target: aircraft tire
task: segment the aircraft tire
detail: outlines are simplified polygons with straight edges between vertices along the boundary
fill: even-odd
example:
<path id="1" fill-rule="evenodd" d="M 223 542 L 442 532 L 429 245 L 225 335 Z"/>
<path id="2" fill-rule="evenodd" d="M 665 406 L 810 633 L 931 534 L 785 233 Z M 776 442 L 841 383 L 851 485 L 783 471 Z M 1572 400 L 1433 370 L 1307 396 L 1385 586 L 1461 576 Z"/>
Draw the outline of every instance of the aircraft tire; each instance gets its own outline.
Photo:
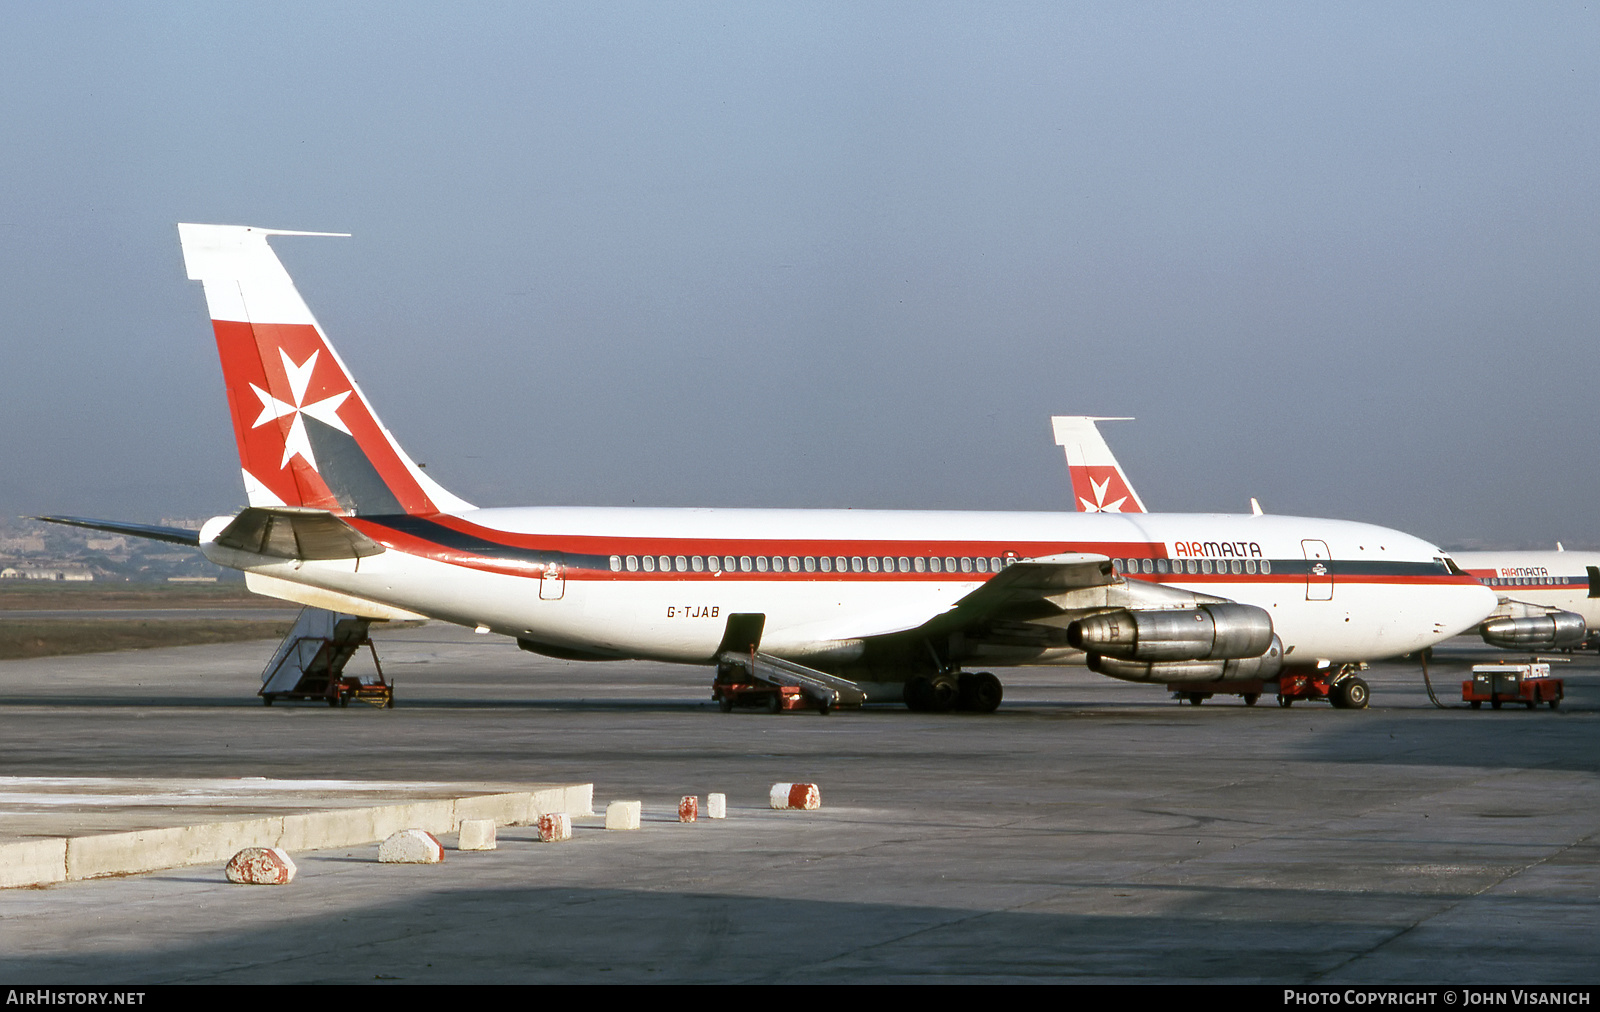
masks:
<path id="1" fill-rule="evenodd" d="M 776 714 L 782 711 L 782 698 L 781 693 L 774 692 L 769 695 L 767 703 L 767 709 L 769 713 Z"/>
<path id="2" fill-rule="evenodd" d="M 1256 705 L 1260 694 L 1254 693 L 1245 693 L 1241 695 L 1245 705 L 1251 707 Z"/>
<path id="3" fill-rule="evenodd" d="M 997 677 L 987 671 L 969 674 L 963 674 L 960 679 L 960 708 L 974 713 L 992 713 L 997 709 L 1003 698 L 1003 686 Z"/>
<path id="4" fill-rule="evenodd" d="M 1332 698 L 1335 704 L 1344 709 L 1367 709 L 1370 699 L 1370 688 L 1364 680 L 1358 677 L 1350 677 L 1338 685 Z"/>
<path id="5" fill-rule="evenodd" d="M 929 680 L 923 677 L 916 677 L 906 680 L 903 689 L 903 700 L 908 708 L 914 712 L 927 712 L 927 707 L 926 701 L 930 684 Z"/>
<path id="6" fill-rule="evenodd" d="M 960 690 L 958 680 L 953 677 L 940 677 L 929 681 L 925 695 L 929 711 L 941 713 L 948 712 L 960 702 Z"/>
<path id="7" fill-rule="evenodd" d="M 718 701 L 720 711 L 723 713 L 731 713 L 734 705 L 732 697 L 728 695 L 722 695 Z"/>
<path id="8" fill-rule="evenodd" d="M 1277 698 L 1278 704 L 1281 708 L 1290 708 L 1294 701 L 1289 697 L 1280 694 Z"/>

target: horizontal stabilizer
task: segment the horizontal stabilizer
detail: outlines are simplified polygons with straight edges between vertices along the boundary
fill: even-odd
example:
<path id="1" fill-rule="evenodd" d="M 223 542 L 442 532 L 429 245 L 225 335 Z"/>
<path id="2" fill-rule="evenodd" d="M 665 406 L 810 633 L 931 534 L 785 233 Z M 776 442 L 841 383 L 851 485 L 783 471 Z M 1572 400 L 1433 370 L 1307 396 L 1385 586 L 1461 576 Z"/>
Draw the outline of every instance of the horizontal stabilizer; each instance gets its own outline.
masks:
<path id="1" fill-rule="evenodd" d="M 366 557 L 384 552 L 385 548 L 328 511 L 291 507 L 249 507 L 242 511 L 212 539 L 217 545 L 242 551 L 288 559 L 313 560 L 334 560 Z"/>
<path id="2" fill-rule="evenodd" d="M 40 516 L 31 519 L 53 523 L 197 547 L 199 543 L 199 532 L 189 529 L 61 516 Z"/>

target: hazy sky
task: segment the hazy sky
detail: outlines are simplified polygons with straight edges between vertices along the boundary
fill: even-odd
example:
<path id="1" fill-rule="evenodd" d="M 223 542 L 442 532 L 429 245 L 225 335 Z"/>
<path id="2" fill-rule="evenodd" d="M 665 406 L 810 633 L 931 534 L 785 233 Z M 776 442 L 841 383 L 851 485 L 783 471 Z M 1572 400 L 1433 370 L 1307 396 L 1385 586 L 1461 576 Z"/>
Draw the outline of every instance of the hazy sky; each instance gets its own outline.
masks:
<path id="1" fill-rule="evenodd" d="M 1137 415 L 1108 434 L 1151 509 L 1240 511 L 1256 495 L 1270 511 L 1377 521 L 1446 543 L 1599 545 L 1595 345 L 1600 318 L 1600 10 L 1581 4 L 506 4 L 50 4 L 8 3 L 0 43 L 0 510 L 146 519 L 228 512 L 244 500 L 201 285 L 184 280 L 176 221 L 354 232 L 354 239 L 277 239 L 281 258 L 393 433 L 445 485 L 476 503 L 1055 509 L 1068 503 L 1068 481 L 1047 420 L 1052 413 Z"/>

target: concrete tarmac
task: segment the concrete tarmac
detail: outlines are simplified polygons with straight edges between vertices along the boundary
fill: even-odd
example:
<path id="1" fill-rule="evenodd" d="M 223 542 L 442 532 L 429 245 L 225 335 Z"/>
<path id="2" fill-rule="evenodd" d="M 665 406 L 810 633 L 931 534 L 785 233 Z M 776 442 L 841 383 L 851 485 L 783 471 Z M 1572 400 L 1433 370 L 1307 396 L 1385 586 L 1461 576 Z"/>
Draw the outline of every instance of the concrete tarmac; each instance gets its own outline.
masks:
<path id="1" fill-rule="evenodd" d="M 596 811 L 611 798 L 644 801 L 641 832 L 609 832 L 579 818 L 570 844 L 537 844 L 530 829 L 501 829 L 498 851 L 449 854 L 443 866 L 379 866 L 375 846 L 296 854 L 301 876 L 287 888 L 231 886 L 210 866 L 0 893 L 0 979 L 33 982 L 1143 981 L 1233 981 L 1287 983 L 1592 983 L 1600 974 L 1600 752 L 1600 668 L 1591 656 L 1564 667 L 1569 701 L 1560 712 L 1461 708 L 1458 682 L 1475 649 L 1442 650 L 1431 671 L 1445 711 L 1430 705 L 1416 664 L 1375 665 L 1371 711 L 1215 699 L 1198 708 L 1078 669 L 1002 669 L 1007 702 L 992 716 L 914 714 L 897 707 L 832 714 L 719 713 L 709 701 L 707 670 L 641 663 L 581 664 L 523 654 L 505 640 L 432 625 L 380 634 L 381 661 L 398 686 L 396 709 L 262 706 L 253 694 L 272 643 L 244 643 L 0 663 L 0 773 L 17 776 L 271 777 L 449 781 L 594 782 Z M 775 781 L 819 782 L 824 808 L 807 813 L 767 811 L 766 790 Z M 680 794 L 727 793 L 729 819 L 680 826 L 672 813 Z"/>

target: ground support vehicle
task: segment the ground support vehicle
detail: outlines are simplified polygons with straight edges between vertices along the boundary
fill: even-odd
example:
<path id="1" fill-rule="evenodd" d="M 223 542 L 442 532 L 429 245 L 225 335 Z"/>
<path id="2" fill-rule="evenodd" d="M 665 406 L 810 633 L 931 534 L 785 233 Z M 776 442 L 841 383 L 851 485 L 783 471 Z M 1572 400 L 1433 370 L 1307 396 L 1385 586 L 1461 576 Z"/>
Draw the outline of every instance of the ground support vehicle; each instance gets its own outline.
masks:
<path id="1" fill-rule="evenodd" d="M 1532 662 L 1520 664 L 1496 664 L 1474 665 L 1471 671 L 1472 677 L 1462 682 L 1462 698 L 1475 710 L 1488 701 L 1493 709 L 1500 709 L 1505 702 L 1520 703 L 1532 710 L 1542 702 L 1557 710 L 1564 695 L 1564 679 L 1550 677 L 1550 665 L 1546 662 Z"/>
<path id="2" fill-rule="evenodd" d="M 1200 683 L 1168 683 L 1166 687 L 1175 699 L 1194 705 L 1198 705 L 1215 695 L 1239 695 L 1246 706 L 1254 706 L 1262 694 L 1265 684 L 1262 680 L 1241 679 Z"/>

